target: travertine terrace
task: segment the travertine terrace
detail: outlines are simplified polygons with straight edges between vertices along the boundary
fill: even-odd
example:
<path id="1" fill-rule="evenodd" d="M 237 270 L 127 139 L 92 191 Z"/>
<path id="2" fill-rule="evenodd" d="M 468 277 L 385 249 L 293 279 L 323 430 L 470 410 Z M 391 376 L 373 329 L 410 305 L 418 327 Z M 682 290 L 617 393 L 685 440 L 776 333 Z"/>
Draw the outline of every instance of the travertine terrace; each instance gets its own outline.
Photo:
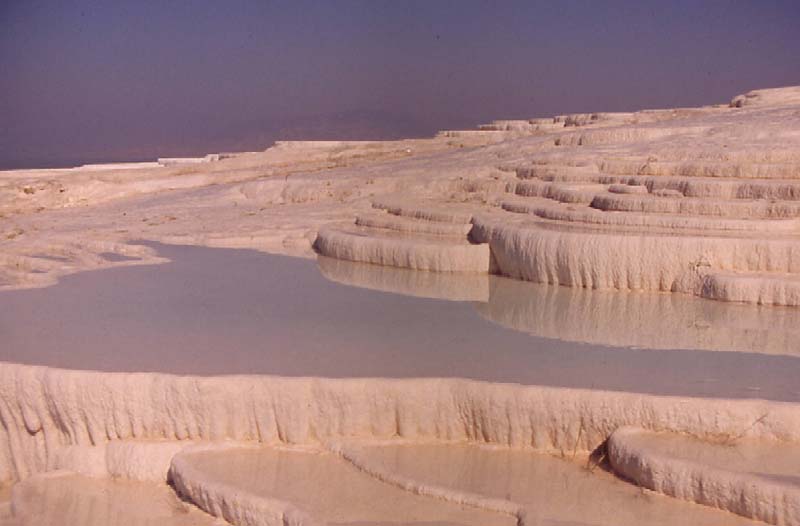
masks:
<path id="1" fill-rule="evenodd" d="M 591 113 L 489 123 L 470 131 L 442 131 L 434 138 L 381 142 L 280 142 L 265 151 L 52 170 L 20 170 L 0 173 L 0 289 L 47 287 L 68 273 L 165 261 L 140 241 L 243 248 L 319 259 L 322 273 L 339 282 L 411 295 L 472 302 L 483 317 L 519 330 L 562 339 L 651 348 L 693 348 L 697 326 L 676 335 L 674 327 L 692 324 L 707 300 L 784 308 L 780 315 L 756 310 L 704 335 L 709 350 L 720 342 L 738 352 L 763 343 L 762 353 L 794 355 L 763 328 L 772 321 L 794 335 L 794 307 L 800 307 L 800 87 L 753 91 L 718 106 L 616 113 Z M 271 376 L 200 377 L 147 373 L 100 373 L 0 362 L 0 523 L 108 523 L 87 511 L 95 498 L 114 499 L 105 509 L 118 518 L 157 498 L 160 505 L 122 519 L 127 524 L 213 523 L 207 513 L 236 525 L 312 524 L 364 520 L 457 520 L 464 523 L 537 524 L 554 520 L 633 524 L 646 513 L 665 524 L 748 524 L 751 518 L 775 524 L 800 524 L 796 462 L 800 431 L 800 409 L 796 403 L 755 399 L 725 400 L 496 383 L 466 379 L 290 378 Z M 548 297 L 550 308 L 525 302 L 490 275 L 576 289 Z M 773 462 L 755 474 L 751 462 L 727 462 L 731 446 L 768 450 Z M 601 318 L 565 322 L 570 311 L 596 311 L 615 291 L 636 292 Z M 475 477 L 448 478 L 442 458 L 503 482 L 504 494 Z M 536 477 L 567 481 L 546 500 L 524 491 Z M 612 471 L 656 492 L 722 509 L 714 510 L 641 490 L 611 475 Z M 250 465 L 279 466 L 268 481 L 247 470 Z M 327 477 L 350 481 L 360 492 L 318 484 Z M 624 335 L 629 322 L 654 327 L 649 335 Z M 597 510 L 586 517 L 570 504 L 591 498 Z M 315 471 L 306 487 L 292 486 L 298 471 Z M 64 513 L 41 513 L 36 501 L 67 509 Z M 347 514 L 333 504 L 351 499 Z M 401 515 L 418 506 L 424 516 Z M 679 294 L 695 303 L 671 302 Z M 75 496 L 81 486 L 94 496 Z M 611 471 L 594 473 L 599 462 Z"/>
<path id="2" fill-rule="evenodd" d="M 2 179 L 3 286 L 33 285 L 52 281 L 66 266 L 48 264 L 47 253 L 67 258 L 73 271 L 105 265 L 98 251 L 125 251 L 124 242 L 136 238 L 219 246 L 248 247 L 278 252 L 311 255 L 311 247 L 330 257 L 423 270 L 497 273 L 519 279 L 581 288 L 678 292 L 716 300 L 794 306 L 800 305 L 800 152 L 799 88 L 759 90 L 734 98 L 730 104 L 697 108 L 569 115 L 521 121 L 498 121 L 474 131 L 446 131 L 432 139 L 385 142 L 282 142 L 262 153 L 210 155 L 199 159 L 161 159 L 159 163 L 89 166 L 76 169 L 5 172 Z"/>
<path id="3" fill-rule="evenodd" d="M 467 199 L 411 195 L 373 200 L 373 207 L 394 218 L 358 214 L 355 228 L 327 228 L 321 231 L 317 246 L 322 253 L 333 257 L 413 268 L 493 272 L 525 280 L 580 288 L 680 292 L 717 300 L 799 306 L 800 165 L 797 90 L 762 90 L 735 98 L 729 106 L 688 109 L 643 111 L 634 113 L 557 116 L 545 126 L 541 121 L 503 121 L 481 127 L 485 134 L 528 134 L 545 139 L 515 139 L 501 144 L 518 146 L 515 152 L 496 146 L 497 168 L 512 176 L 495 178 L 506 183 L 501 193 L 484 178 L 464 181 Z M 489 245 L 492 261 L 478 260 L 462 248 L 468 239 L 454 227 L 470 223 L 469 246 Z M 431 247 L 432 225 L 450 225 L 449 232 L 440 226 L 436 252 Z M 418 233 L 415 244 L 406 239 L 410 232 Z M 393 239 L 398 231 L 405 234 L 403 241 Z M 478 202 L 468 205 L 451 201 L 471 200 Z"/>

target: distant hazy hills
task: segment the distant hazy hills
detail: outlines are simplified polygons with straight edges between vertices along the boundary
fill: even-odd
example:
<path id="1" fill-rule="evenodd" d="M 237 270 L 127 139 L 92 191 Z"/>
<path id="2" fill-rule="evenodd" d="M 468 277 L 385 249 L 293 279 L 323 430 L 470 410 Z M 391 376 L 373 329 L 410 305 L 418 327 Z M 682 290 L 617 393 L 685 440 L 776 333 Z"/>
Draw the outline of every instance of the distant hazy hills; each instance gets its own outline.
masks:
<path id="1" fill-rule="evenodd" d="M 380 110 L 352 110 L 333 113 L 274 119 L 253 119 L 246 122 L 232 123 L 209 122 L 202 125 L 177 125 L 149 134 L 138 134 L 128 140 L 123 136 L 98 138 L 96 143 L 89 137 L 84 136 L 77 144 L 41 144 L 24 150 L 4 148 L 0 140 L 0 169 L 73 166 L 87 163 L 148 160 L 165 156 L 193 156 L 222 151 L 245 151 L 264 150 L 277 140 L 288 139 L 324 140 L 329 139 L 358 140 L 386 140 L 433 135 L 445 123 L 422 122 L 406 116 Z"/>

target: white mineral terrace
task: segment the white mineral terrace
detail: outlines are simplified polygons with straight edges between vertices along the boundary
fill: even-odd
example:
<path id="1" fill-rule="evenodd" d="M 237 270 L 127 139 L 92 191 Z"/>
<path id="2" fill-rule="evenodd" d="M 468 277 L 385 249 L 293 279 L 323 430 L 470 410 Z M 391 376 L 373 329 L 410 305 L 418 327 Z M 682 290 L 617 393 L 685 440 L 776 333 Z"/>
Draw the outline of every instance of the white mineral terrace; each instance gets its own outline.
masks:
<path id="1" fill-rule="evenodd" d="M 264 151 L 61 169 L 0 171 L 0 525 L 188 525 L 415 524 L 512 525 L 755 524 L 800 525 L 800 162 L 800 87 L 753 91 L 720 106 L 495 121 L 470 131 L 449 130 L 433 138 L 396 141 L 285 141 Z"/>

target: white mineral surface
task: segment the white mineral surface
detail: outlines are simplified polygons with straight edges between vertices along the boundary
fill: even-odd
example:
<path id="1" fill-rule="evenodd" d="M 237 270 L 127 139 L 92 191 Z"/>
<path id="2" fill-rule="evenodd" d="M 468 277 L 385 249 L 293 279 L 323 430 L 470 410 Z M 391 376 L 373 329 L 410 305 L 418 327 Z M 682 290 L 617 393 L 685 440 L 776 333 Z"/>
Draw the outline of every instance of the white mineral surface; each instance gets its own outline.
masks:
<path id="1" fill-rule="evenodd" d="M 800 524 L 798 493 L 800 430 L 798 377 L 800 282 L 800 87 L 756 91 L 735 97 L 729 105 L 498 121 L 468 131 L 450 130 L 428 139 L 381 142 L 295 141 L 277 143 L 265 151 L 61 169 L 0 172 L 0 322 L 0 524 L 136 524 L 521 524 Z M 335 305 L 336 294 L 287 301 L 287 289 L 272 284 L 272 308 L 249 303 L 244 311 L 264 314 L 261 334 L 248 336 L 226 290 L 254 286 L 224 255 L 209 275 L 198 252 L 196 274 L 216 286 L 209 295 L 176 296 L 175 277 L 191 269 L 151 242 L 253 250 L 318 260 L 320 291 L 354 285 L 350 303 Z M 616 378 L 602 368 L 612 353 L 605 346 L 623 347 Z M 361 326 L 336 323 L 370 310 Z M 541 350 L 548 345 L 564 351 L 563 362 Z M 217 298 L 230 314 L 212 310 Z M 151 278 L 160 269 L 172 282 Z"/>

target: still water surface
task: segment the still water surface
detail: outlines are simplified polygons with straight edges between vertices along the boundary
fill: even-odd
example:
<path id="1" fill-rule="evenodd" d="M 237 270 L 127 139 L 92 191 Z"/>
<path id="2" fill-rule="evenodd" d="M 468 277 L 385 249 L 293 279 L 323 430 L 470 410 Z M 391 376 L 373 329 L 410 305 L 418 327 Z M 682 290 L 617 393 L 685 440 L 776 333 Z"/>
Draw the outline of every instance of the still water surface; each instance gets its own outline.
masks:
<path id="1" fill-rule="evenodd" d="M 337 377 L 461 377 L 492 381 L 677 395 L 800 401 L 800 310 L 731 305 L 671 295 L 579 291 L 497 278 L 419 273 L 322 259 L 318 262 L 241 250 L 153 245 L 172 263 L 118 268 L 68 276 L 51 288 L 0 292 L 0 361 L 106 371 L 154 371 L 179 374 L 260 374 Z"/>

